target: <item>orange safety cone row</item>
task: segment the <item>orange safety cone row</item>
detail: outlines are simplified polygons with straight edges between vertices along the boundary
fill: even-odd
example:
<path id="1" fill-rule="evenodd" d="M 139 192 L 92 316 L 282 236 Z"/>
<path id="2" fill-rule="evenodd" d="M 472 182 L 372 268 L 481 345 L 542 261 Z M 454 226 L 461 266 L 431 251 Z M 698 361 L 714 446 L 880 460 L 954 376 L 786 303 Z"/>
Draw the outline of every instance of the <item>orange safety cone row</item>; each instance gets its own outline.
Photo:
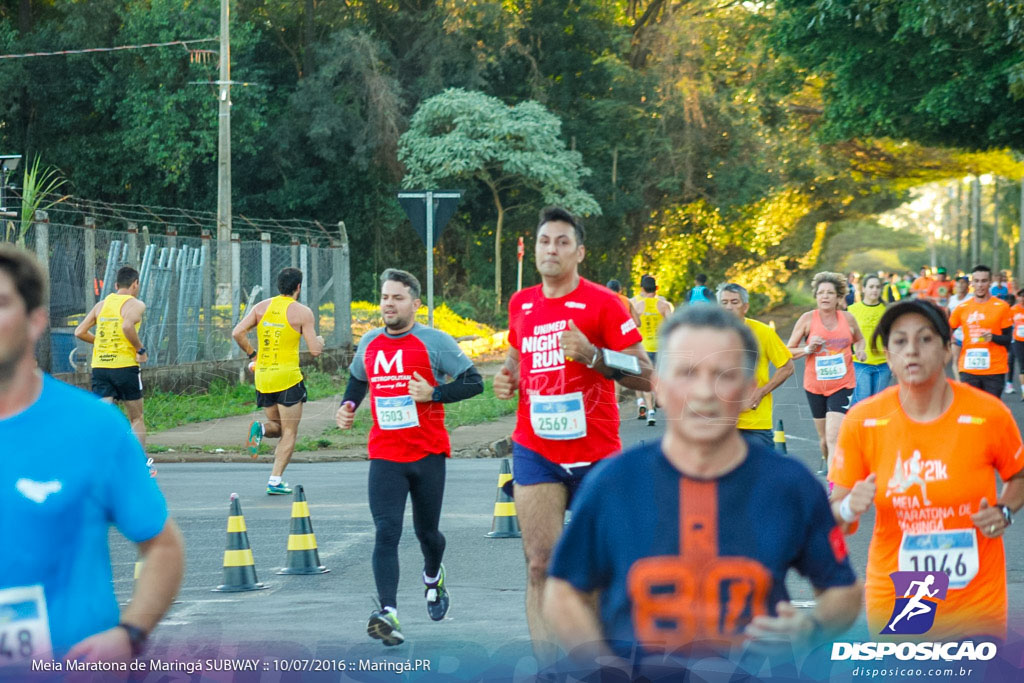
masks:
<path id="1" fill-rule="evenodd" d="M 498 480 L 496 498 L 491 531 L 485 535 L 489 538 L 520 538 L 521 534 L 515 508 L 515 504 L 512 498 L 503 487 L 513 479 L 509 460 L 505 457 L 501 463 Z"/>
<path id="2" fill-rule="evenodd" d="M 216 592 L 236 592 L 258 590 L 268 588 L 263 584 L 258 582 L 254 564 L 254 558 L 249 542 L 244 518 L 241 509 L 237 492 L 230 495 L 230 509 L 227 526 L 227 547 L 224 554 L 223 565 L 223 584 L 212 590 Z"/>
<path id="3" fill-rule="evenodd" d="M 325 573 L 331 571 L 320 563 L 316 540 L 312 525 L 308 506 L 302 485 L 297 485 L 295 489 L 292 507 L 291 524 L 287 547 L 287 565 L 276 574 L 293 575 L 308 575 Z"/>

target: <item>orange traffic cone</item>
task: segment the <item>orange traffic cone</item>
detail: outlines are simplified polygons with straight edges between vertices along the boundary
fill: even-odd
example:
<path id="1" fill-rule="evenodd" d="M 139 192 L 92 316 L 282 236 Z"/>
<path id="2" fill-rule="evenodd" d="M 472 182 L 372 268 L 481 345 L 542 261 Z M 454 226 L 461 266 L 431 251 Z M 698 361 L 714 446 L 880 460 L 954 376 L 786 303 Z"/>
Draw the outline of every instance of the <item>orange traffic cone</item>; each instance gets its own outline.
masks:
<path id="1" fill-rule="evenodd" d="M 515 503 L 503 487 L 513 479 L 509 460 L 505 457 L 501 462 L 497 487 L 497 493 L 493 516 L 491 531 L 485 535 L 489 538 L 520 538 L 521 534 L 515 508 Z"/>
<path id="2" fill-rule="evenodd" d="M 253 555 L 249 542 L 245 522 L 241 510 L 237 492 L 230 495 L 230 509 L 227 527 L 227 547 L 224 554 L 223 567 L 223 577 L 224 583 L 213 590 L 215 592 L 238 592 L 264 589 L 268 586 L 258 582 L 254 565 Z"/>
<path id="3" fill-rule="evenodd" d="M 302 485 L 295 486 L 291 518 L 291 527 L 287 547 L 287 566 L 276 573 L 287 575 L 293 574 L 300 575 L 322 574 L 331 570 L 320 564 L 316 540 L 312 526 L 308 507 Z"/>

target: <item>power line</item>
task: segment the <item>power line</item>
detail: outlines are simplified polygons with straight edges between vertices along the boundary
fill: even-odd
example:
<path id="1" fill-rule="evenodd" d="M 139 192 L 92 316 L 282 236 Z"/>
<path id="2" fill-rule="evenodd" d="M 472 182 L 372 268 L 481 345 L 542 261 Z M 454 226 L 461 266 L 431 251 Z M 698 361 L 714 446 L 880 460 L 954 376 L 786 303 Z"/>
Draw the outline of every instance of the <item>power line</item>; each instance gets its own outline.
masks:
<path id="1" fill-rule="evenodd" d="M 217 42 L 217 39 L 210 38 L 208 39 L 201 39 L 142 44 L 99 48 L 90 48 L 49 52 L 40 52 L 5 55 L 0 55 L 0 59 L 16 59 L 36 57 L 57 56 L 67 55 L 142 49 L 174 46 L 179 45 L 188 49 L 187 44 L 210 42 Z"/>

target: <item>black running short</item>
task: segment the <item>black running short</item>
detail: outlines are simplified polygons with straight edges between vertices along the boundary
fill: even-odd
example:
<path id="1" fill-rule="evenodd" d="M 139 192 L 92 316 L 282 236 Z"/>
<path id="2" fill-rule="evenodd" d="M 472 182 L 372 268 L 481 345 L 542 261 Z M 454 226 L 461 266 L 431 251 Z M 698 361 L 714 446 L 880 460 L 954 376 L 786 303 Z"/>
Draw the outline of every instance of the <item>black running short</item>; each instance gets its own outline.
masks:
<path id="1" fill-rule="evenodd" d="M 853 388 L 845 388 L 827 396 L 810 392 L 805 390 L 813 419 L 825 419 L 827 412 L 832 412 L 846 414 L 851 406 Z"/>
<path id="2" fill-rule="evenodd" d="M 971 386 L 986 392 L 996 397 L 1001 399 L 1004 389 L 1004 382 L 1007 374 L 1005 373 L 983 375 L 960 371 L 960 381 Z"/>
<path id="3" fill-rule="evenodd" d="M 263 408 L 278 405 L 289 407 L 301 403 L 307 402 L 307 394 L 304 382 L 300 380 L 300 382 L 285 390 L 277 392 L 262 393 L 256 390 L 256 402 L 258 407 Z"/>
<path id="4" fill-rule="evenodd" d="M 1024 375 L 1024 341 L 1020 341 L 1015 339 L 1012 343 L 1012 352 L 1009 358 L 1009 366 L 1010 374 L 1012 374 L 1015 366 L 1017 367 L 1019 374 Z M 1008 377 L 1007 380 L 1012 382 L 1013 381 L 1012 377 Z"/>
<path id="5" fill-rule="evenodd" d="M 102 398 L 111 398 L 121 401 L 130 401 L 143 399 L 141 374 L 139 365 L 119 368 L 93 368 L 91 376 L 93 393 Z"/>

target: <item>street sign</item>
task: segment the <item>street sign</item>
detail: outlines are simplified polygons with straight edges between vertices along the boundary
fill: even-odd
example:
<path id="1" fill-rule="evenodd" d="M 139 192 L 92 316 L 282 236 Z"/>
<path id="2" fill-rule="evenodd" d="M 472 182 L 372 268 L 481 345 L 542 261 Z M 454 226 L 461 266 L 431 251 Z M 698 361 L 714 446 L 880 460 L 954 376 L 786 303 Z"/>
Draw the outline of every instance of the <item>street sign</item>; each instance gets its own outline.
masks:
<path id="1" fill-rule="evenodd" d="M 433 328 L 433 281 L 434 277 L 433 252 L 438 236 L 454 214 L 462 195 L 462 191 L 404 191 L 397 194 L 400 204 L 427 247 L 427 290 L 428 324 Z M 431 210 L 427 211 L 429 205 Z"/>
<path id="2" fill-rule="evenodd" d="M 427 235 L 428 231 L 426 205 L 427 191 L 404 191 L 398 193 L 399 202 L 424 244 L 430 247 L 435 247 L 440 234 L 446 226 L 454 214 L 461 198 L 463 191 L 433 191 L 429 193 L 432 197 L 434 206 L 432 226 L 433 239 L 432 244 L 428 244 Z"/>

